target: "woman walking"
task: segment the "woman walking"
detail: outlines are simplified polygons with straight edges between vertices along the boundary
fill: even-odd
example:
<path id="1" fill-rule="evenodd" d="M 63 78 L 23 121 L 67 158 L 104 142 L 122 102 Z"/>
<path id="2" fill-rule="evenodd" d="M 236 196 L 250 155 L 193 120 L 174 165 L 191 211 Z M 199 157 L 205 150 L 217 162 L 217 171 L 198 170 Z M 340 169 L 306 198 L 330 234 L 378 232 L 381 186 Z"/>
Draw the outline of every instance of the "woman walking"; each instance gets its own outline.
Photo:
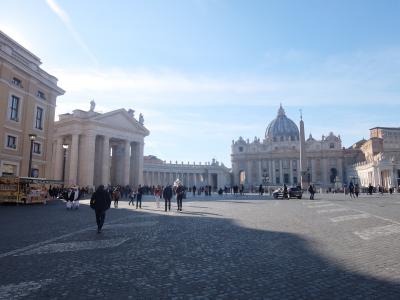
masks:
<path id="1" fill-rule="evenodd" d="M 105 212 L 110 208 L 111 202 L 111 198 L 108 192 L 104 189 L 104 185 L 100 185 L 92 196 L 90 202 L 90 204 L 91 208 L 95 210 L 97 227 L 98 227 L 97 233 L 101 233 L 101 230 L 103 226 L 105 219 Z"/>
<path id="2" fill-rule="evenodd" d="M 114 207 L 117 208 L 118 208 L 118 203 L 121 196 L 121 194 L 119 188 L 115 188 L 114 192 L 113 193 Z"/>

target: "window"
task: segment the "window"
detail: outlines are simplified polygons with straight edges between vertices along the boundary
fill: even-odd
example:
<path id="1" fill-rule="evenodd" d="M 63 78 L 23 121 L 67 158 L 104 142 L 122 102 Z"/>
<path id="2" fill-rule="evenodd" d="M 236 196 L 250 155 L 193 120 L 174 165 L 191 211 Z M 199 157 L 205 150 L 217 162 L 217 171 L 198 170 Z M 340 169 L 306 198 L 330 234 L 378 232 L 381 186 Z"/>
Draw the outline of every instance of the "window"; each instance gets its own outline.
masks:
<path id="1" fill-rule="evenodd" d="M 34 142 L 33 145 L 33 153 L 37 154 L 41 154 L 41 144 L 36 142 Z"/>
<path id="2" fill-rule="evenodd" d="M 19 98 L 13 95 L 12 94 L 11 100 L 10 115 L 10 119 L 18 122 L 18 118 L 19 104 Z"/>
<path id="3" fill-rule="evenodd" d="M 22 84 L 21 80 L 15 77 L 13 77 L 12 84 L 21 88 L 22 88 Z"/>
<path id="4" fill-rule="evenodd" d="M 239 152 L 243 152 L 243 147 L 239 147 Z"/>
<path id="5" fill-rule="evenodd" d="M 289 167 L 289 161 L 287 160 L 282 160 L 282 165 L 284 169 L 288 169 Z"/>
<path id="6" fill-rule="evenodd" d="M 9 148 L 16 149 L 16 137 L 14 136 L 8 135 L 7 138 L 7 147 Z"/>
<path id="7" fill-rule="evenodd" d="M 31 172 L 31 177 L 33 177 L 38 178 L 39 176 L 39 170 L 37 168 L 33 168 Z"/>
<path id="8" fill-rule="evenodd" d="M 293 184 L 297 184 L 298 183 L 298 179 L 295 175 L 293 178 Z"/>
<path id="9" fill-rule="evenodd" d="M 287 184 L 289 183 L 289 174 L 284 174 L 284 183 Z"/>
<path id="10" fill-rule="evenodd" d="M 297 160 L 292 160 L 292 164 L 293 170 L 297 169 Z"/>
<path id="11" fill-rule="evenodd" d="M 38 97 L 44 100 L 46 99 L 45 94 L 41 91 L 39 90 L 37 93 L 37 97 Z"/>
<path id="12" fill-rule="evenodd" d="M 17 167 L 18 166 L 11 164 L 6 163 L 2 165 L 2 176 L 16 176 L 17 174 Z"/>
<path id="13" fill-rule="evenodd" d="M 334 143 L 330 143 L 329 147 L 330 149 L 334 149 L 335 147 Z"/>
<path id="14" fill-rule="evenodd" d="M 42 127 L 43 121 L 43 108 L 37 107 L 36 113 L 35 128 L 43 130 L 42 129 L 44 128 Z"/>
<path id="15" fill-rule="evenodd" d="M 280 177 L 276 177 L 276 184 L 280 184 Z"/>

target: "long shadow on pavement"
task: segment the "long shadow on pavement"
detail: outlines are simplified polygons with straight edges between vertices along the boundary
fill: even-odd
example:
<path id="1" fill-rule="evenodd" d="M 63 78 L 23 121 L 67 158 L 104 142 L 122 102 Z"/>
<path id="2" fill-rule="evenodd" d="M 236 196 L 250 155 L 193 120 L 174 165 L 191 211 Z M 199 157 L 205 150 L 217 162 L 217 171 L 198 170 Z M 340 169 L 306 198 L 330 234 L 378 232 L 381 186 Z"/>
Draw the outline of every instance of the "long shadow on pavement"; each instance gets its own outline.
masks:
<path id="1" fill-rule="evenodd" d="M 166 299 L 170 298 L 183 299 L 202 297 L 210 299 L 220 298 L 231 299 L 400 299 L 400 283 L 387 281 L 357 273 L 345 268 L 338 263 L 314 251 L 312 242 L 290 233 L 251 229 L 240 226 L 230 219 L 171 214 L 165 215 L 121 208 L 108 211 L 104 232 L 98 236 L 93 229 L 77 233 L 73 236 L 56 242 L 63 243 L 122 239 L 122 243 L 115 247 L 54 253 L 40 253 L 0 258 L 2 269 L 0 285 L 0 299 L 1 297 L 1 286 L 37 280 L 50 280 L 34 291 L 30 296 L 39 299 L 85 299 L 92 298 L 121 299 Z M 93 212 L 87 207 L 81 207 L 79 219 L 83 218 L 93 225 L 94 221 Z M 58 218 L 59 226 L 69 226 L 71 231 L 81 227 L 70 223 L 71 219 Z M 25 226 L 23 236 L 33 232 L 38 224 L 30 227 Z M 35 217 L 25 219 L 34 224 Z M 0 234 L 2 243 L 5 235 Z M 40 220 L 42 225 L 46 224 L 45 220 Z M 53 218 L 48 223 L 54 224 Z"/>

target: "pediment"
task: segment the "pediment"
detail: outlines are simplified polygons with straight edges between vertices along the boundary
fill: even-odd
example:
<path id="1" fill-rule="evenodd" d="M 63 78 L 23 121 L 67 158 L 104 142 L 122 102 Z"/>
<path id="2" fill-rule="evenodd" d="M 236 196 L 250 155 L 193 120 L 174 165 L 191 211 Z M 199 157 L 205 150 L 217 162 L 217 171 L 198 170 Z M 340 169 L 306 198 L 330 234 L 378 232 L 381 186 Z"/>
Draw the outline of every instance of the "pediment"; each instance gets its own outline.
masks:
<path id="1" fill-rule="evenodd" d="M 145 135 L 149 135 L 149 131 L 135 119 L 128 114 L 124 109 L 119 109 L 121 110 L 112 111 L 104 114 L 98 115 L 91 120 L 104 124 L 107 127 L 118 128 L 122 130 L 126 130 L 132 132 L 139 132 Z"/>

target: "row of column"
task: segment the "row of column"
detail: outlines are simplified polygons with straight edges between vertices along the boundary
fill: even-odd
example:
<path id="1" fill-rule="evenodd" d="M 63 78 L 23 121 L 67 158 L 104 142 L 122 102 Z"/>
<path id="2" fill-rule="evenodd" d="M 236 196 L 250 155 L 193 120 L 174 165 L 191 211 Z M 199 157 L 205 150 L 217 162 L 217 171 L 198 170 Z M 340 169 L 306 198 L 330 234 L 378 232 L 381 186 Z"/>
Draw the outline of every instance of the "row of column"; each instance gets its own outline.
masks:
<path id="1" fill-rule="evenodd" d="M 293 159 L 289 159 L 289 168 L 283 168 L 283 159 L 268 160 L 264 161 L 258 160 L 256 166 L 256 172 L 253 172 L 255 164 L 251 161 L 248 161 L 246 165 L 246 180 L 248 184 L 258 185 L 262 182 L 264 174 L 264 169 L 266 174 L 269 178 L 269 184 L 283 184 L 284 180 L 284 175 L 287 174 L 289 177 L 289 184 L 294 184 L 299 182 L 300 176 L 299 164 L 299 160 L 295 160 L 297 165 L 296 167 L 296 171 L 293 171 L 294 166 L 293 163 Z M 297 182 L 294 182 L 294 177 L 297 177 Z M 240 180 L 234 180 L 238 183 Z M 277 177 L 279 178 L 279 182 L 277 181 Z M 278 162 L 278 165 L 275 164 Z M 285 173 L 286 170 L 288 173 Z"/>
<path id="2" fill-rule="evenodd" d="M 143 172 L 143 181 L 144 185 L 153 186 L 158 186 L 156 185 L 164 186 L 168 184 L 172 184 L 178 178 L 184 185 L 189 187 L 194 185 L 196 186 L 213 185 L 212 178 L 212 173 L 197 173 L 179 172 L 157 171 L 153 171 L 147 170 Z M 217 179 L 217 185 L 219 185 L 219 179 L 216 173 Z"/>
<path id="3" fill-rule="evenodd" d="M 64 180 L 65 184 L 70 185 L 77 184 L 81 186 L 97 186 L 101 184 L 107 185 L 109 184 L 132 185 L 136 186 L 142 184 L 143 176 L 143 142 L 133 142 L 126 140 L 115 139 L 109 136 L 90 134 L 74 134 L 57 138 L 54 149 L 53 156 L 55 160 L 54 165 L 53 179 Z M 64 149 L 63 145 L 68 145 Z"/>
<path id="4" fill-rule="evenodd" d="M 261 183 L 265 172 L 269 178 L 269 184 L 275 185 L 284 184 L 284 178 L 286 173 L 289 178 L 289 184 L 299 184 L 301 172 L 300 167 L 300 159 L 273 159 L 264 161 L 260 160 L 254 161 L 247 161 L 245 165 L 246 169 L 244 170 L 239 170 L 238 174 L 235 174 L 235 183 L 239 183 L 239 171 L 245 171 L 246 181 L 249 184 L 257 185 Z M 307 169 L 310 174 L 311 182 L 318 182 L 328 186 L 330 183 L 330 169 L 334 167 L 337 171 L 337 176 L 341 182 L 343 178 L 343 161 L 341 158 L 337 159 L 335 165 L 329 165 L 329 158 L 324 158 L 322 159 L 313 159 L 309 160 Z M 289 161 L 288 168 L 284 168 L 283 163 L 285 161 Z M 295 161 L 297 165 L 293 165 Z"/>

